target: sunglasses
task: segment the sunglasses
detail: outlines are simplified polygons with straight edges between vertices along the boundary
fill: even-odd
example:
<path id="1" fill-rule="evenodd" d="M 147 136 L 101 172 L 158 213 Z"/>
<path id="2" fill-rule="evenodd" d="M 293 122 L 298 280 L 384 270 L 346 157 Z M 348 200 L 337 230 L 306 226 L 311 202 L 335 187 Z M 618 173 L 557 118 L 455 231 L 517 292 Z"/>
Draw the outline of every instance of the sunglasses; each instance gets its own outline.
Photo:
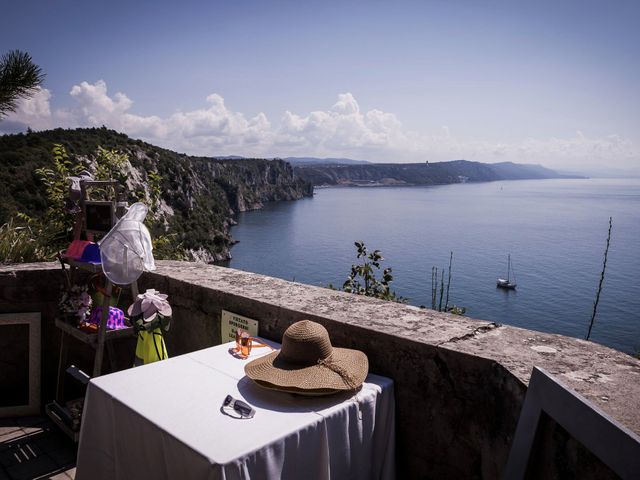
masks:
<path id="1" fill-rule="evenodd" d="M 234 399 L 231 395 L 227 395 L 224 400 L 221 408 L 225 414 L 229 415 L 226 410 L 231 409 L 241 417 L 233 417 L 236 418 L 244 418 L 248 419 L 253 418 L 256 412 L 250 405 L 240 400 Z"/>

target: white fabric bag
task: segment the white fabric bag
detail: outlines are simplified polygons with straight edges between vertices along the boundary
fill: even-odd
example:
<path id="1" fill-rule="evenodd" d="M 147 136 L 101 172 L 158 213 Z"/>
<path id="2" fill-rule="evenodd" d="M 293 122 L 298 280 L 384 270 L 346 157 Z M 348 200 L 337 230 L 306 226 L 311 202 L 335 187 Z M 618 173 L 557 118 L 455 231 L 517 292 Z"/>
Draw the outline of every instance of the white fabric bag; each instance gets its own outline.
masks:
<path id="1" fill-rule="evenodd" d="M 130 284 L 137 280 L 145 269 L 149 271 L 155 270 L 155 264 L 152 252 L 152 244 L 150 234 L 143 222 L 149 209 L 145 204 L 139 202 L 132 205 L 127 212 L 105 236 L 99 243 L 103 270 L 106 276 L 112 283 L 122 285 Z"/>

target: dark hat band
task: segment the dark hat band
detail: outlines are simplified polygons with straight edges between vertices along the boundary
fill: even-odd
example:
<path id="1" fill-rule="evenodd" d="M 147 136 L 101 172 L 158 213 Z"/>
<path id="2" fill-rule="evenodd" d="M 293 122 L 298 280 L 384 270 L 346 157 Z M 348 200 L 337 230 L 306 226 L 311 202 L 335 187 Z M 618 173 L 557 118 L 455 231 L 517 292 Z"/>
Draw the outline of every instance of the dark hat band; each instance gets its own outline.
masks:
<path id="1" fill-rule="evenodd" d="M 333 360 L 331 356 L 325 359 L 319 359 L 317 363 L 321 366 L 327 368 L 332 371 L 338 374 L 352 390 L 358 387 L 358 384 L 354 376 L 350 374 L 347 370 Z"/>

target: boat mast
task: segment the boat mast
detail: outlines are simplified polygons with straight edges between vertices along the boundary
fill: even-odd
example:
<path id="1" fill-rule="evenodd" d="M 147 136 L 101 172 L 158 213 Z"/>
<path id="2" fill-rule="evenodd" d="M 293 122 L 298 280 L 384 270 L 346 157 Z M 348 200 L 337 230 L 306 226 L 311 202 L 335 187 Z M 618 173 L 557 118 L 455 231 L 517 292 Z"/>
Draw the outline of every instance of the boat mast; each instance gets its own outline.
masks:
<path id="1" fill-rule="evenodd" d="M 511 269 L 510 262 L 510 254 L 508 254 L 508 262 L 507 279 L 507 283 L 511 282 L 510 281 L 510 273 Z"/>
<path id="2" fill-rule="evenodd" d="M 513 272 L 514 282 L 514 286 L 517 282 L 517 281 L 515 273 L 515 268 L 514 270 L 512 266 L 511 269 L 512 274 Z"/>

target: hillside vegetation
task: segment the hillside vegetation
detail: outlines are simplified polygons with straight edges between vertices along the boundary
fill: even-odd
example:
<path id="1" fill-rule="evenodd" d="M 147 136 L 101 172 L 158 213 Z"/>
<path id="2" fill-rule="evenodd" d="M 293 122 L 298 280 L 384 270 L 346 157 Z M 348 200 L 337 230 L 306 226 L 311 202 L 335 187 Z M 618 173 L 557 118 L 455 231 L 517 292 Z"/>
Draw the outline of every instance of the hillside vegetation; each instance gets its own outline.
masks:
<path id="1" fill-rule="evenodd" d="M 301 165 L 295 166 L 296 174 L 317 186 L 332 186 L 337 185 L 352 186 L 399 185 L 432 185 L 468 182 L 481 182 L 501 180 L 567 178 L 549 169 L 536 165 L 517 164 L 509 162 L 493 164 L 488 164 L 463 160 L 429 163 L 333 165 Z"/>
<path id="2" fill-rule="evenodd" d="M 173 234 L 192 259 L 211 261 L 229 258 L 229 248 L 232 243 L 229 227 L 234 223 L 233 216 L 238 212 L 261 208 L 265 202 L 296 199 L 312 195 L 312 186 L 294 175 L 293 167 L 281 160 L 248 159 L 234 160 L 217 160 L 212 158 L 188 156 L 155 146 L 103 127 L 97 128 L 66 130 L 62 129 L 23 134 L 0 136 L 0 188 L 3 193 L 3 200 L 0 204 L 0 225 L 8 222 L 19 212 L 35 217 L 43 214 L 47 207 L 45 189 L 35 171 L 39 168 L 52 166 L 52 149 L 54 144 L 62 144 L 70 156 L 86 164 L 90 170 L 95 169 L 95 159 L 99 146 L 126 154 L 129 160 L 116 177 L 127 186 L 130 202 L 149 197 L 150 175 L 158 177 L 161 194 L 157 212 L 158 222 L 166 232 Z"/>

